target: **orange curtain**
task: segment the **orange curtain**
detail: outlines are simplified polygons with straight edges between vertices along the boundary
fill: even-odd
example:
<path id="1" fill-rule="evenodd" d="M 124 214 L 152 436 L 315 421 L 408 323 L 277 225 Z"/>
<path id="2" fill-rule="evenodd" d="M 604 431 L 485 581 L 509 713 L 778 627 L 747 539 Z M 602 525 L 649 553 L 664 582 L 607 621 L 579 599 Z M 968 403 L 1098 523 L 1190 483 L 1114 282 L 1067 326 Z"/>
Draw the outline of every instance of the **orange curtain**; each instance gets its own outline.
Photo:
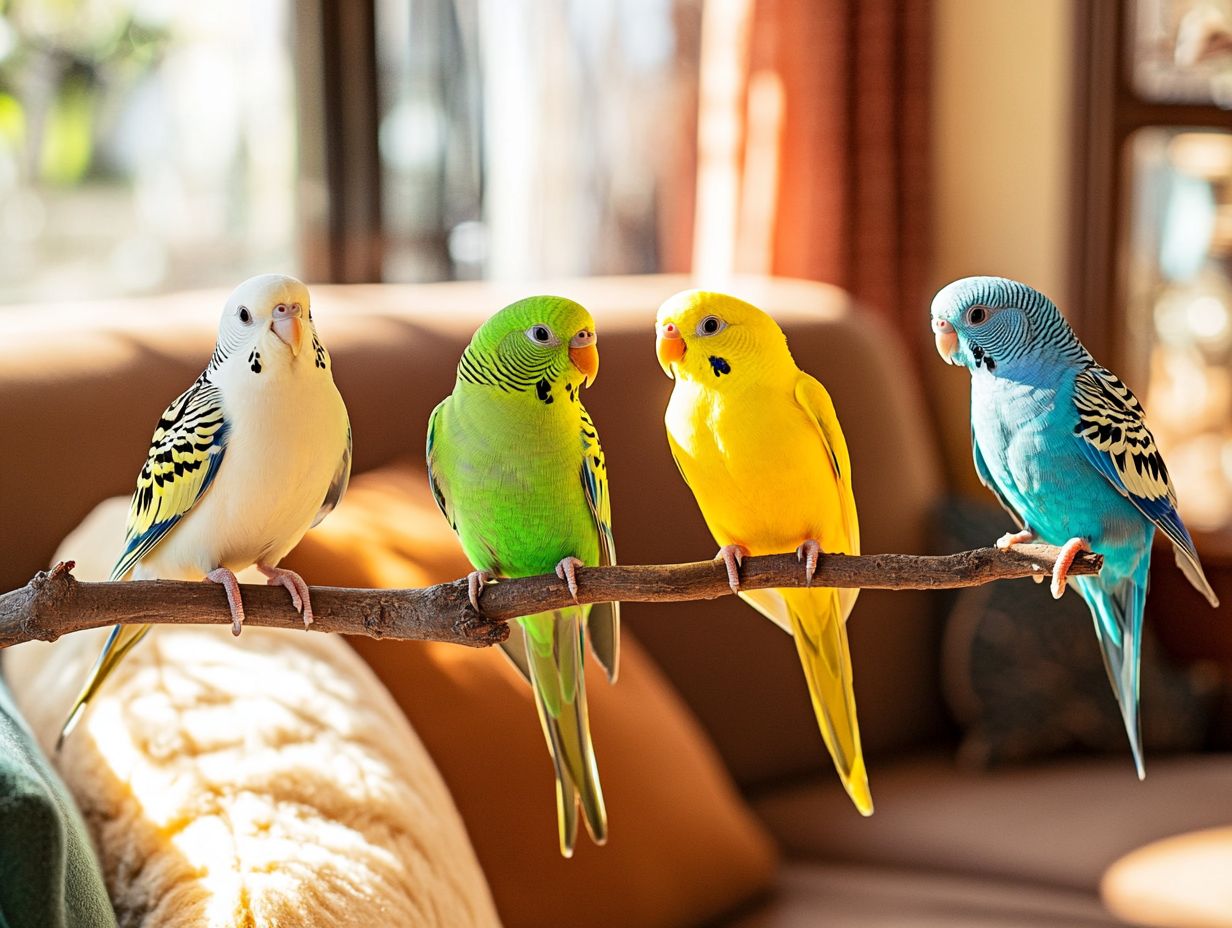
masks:
<path id="1" fill-rule="evenodd" d="M 917 327 L 924 293 L 929 237 L 929 81 L 932 2 L 921 0 L 709 0 L 704 16 L 726 21 L 704 21 L 700 81 L 698 205 L 694 268 L 699 271 L 768 272 L 829 282 L 842 287 L 893 322 Z M 731 88 L 731 69 L 738 70 L 744 93 L 730 93 L 727 112 L 707 88 Z M 729 196 L 735 208 L 725 209 L 707 201 Z M 706 43 L 707 32 L 726 39 L 726 47 Z M 729 230 L 720 232 L 724 215 L 736 216 Z M 722 183 L 724 165 L 739 180 Z"/>

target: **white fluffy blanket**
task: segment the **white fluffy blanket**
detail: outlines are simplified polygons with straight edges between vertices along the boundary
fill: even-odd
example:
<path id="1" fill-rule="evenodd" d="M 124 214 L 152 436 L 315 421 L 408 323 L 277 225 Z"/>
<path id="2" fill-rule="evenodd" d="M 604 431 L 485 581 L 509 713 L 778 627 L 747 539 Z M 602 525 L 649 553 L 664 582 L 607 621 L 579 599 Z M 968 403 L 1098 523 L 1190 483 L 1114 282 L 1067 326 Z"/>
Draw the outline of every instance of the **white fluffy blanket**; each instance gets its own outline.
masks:
<path id="1" fill-rule="evenodd" d="M 230 928 L 334 926 L 498 926 L 490 894 L 452 799 L 425 749 L 381 684 L 342 639 L 322 634 L 247 629 L 239 639 L 221 627 L 158 627 L 117 670 L 57 761 L 91 828 L 121 926 Z M 72 635 L 52 645 L 33 644 L 9 649 L 4 669 L 18 701 L 42 743 L 49 750 L 72 699 L 104 638 L 101 632 Z M 63 546 L 63 555 L 78 559 L 81 579 L 104 577 L 122 530 L 125 500 L 103 504 Z"/>

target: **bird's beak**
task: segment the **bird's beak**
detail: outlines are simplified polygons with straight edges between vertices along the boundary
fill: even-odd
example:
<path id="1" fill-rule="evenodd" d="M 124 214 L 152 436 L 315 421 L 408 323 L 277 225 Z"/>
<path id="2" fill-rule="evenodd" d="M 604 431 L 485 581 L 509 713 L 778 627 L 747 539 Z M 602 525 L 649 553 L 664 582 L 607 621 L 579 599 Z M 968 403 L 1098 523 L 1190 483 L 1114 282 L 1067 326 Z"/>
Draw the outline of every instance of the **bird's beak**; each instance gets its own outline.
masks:
<path id="1" fill-rule="evenodd" d="M 935 342 L 938 353 L 947 364 L 954 364 L 952 357 L 958 346 L 958 335 L 951 323 L 943 319 L 933 318 L 932 325 L 935 337 Z"/>
<path id="2" fill-rule="evenodd" d="M 670 379 L 675 379 L 671 365 L 680 362 L 685 355 L 687 347 L 678 327 L 671 321 L 657 327 L 656 354 L 661 367 Z"/>
<path id="3" fill-rule="evenodd" d="M 570 341 L 569 353 L 570 361 L 584 377 L 584 386 L 589 387 L 595 380 L 599 367 L 599 356 L 597 348 L 597 334 L 585 329 L 578 332 Z"/>
<path id="4" fill-rule="evenodd" d="M 278 338 L 290 348 L 293 356 L 298 356 L 302 342 L 303 325 L 302 318 L 302 307 L 297 303 L 279 303 L 274 308 L 271 329 Z"/>

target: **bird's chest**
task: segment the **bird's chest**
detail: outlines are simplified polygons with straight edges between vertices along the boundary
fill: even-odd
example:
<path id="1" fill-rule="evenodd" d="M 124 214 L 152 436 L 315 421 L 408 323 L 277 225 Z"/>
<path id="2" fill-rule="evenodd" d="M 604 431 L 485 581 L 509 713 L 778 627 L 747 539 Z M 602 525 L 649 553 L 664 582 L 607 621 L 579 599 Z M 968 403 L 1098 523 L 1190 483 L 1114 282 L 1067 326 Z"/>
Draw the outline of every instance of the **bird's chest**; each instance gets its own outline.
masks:
<path id="1" fill-rule="evenodd" d="M 973 379 L 972 431 L 992 482 L 1031 528 L 1049 543 L 1062 543 L 1072 537 L 1089 537 L 1099 530 L 1099 518 L 1090 505 L 1092 498 L 1104 495 L 1106 481 L 1085 460 L 1072 432 L 1076 419 L 1067 385 L 1036 386 L 1004 381 L 985 375 Z"/>
<path id="2" fill-rule="evenodd" d="M 790 550 L 807 538 L 823 539 L 837 509 L 837 491 L 818 429 L 791 396 L 727 396 L 695 387 L 682 379 L 674 389 L 665 418 L 671 449 L 713 535 L 720 544 L 739 543 L 756 552 Z"/>
<path id="3" fill-rule="evenodd" d="M 487 410 L 451 410 L 441 426 L 444 433 L 438 450 L 440 474 L 446 496 L 451 496 L 455 527 L 469 560 L 479 569 L 492 570 L 503 576 L 521 576 L 548 572 L 564 556 L 574 556 L 591 565 L 598 564 L 598 533 L 584 490 L 582 470 L 582 421 L 575 408 L 537 417 L 524 416 L 518 428 L 512 428 L 509 413 L 489 415 Z"/>
<path id="4" fill-rule="evenodd" d="M 320 377 L 321 383 L 298 384 L 293 381 L 268 385 L 262 394 L 226 403 L 225 408 L 231 431 L 223 461 L 209 490 L 151 555 L 149 567 L 166 576 L 223 566 L 238 570 L 255 563 L 276 563 L 303 537 L 319 510 L 345 453 L 347 420 L 341 398 L 329 377 Z"/>

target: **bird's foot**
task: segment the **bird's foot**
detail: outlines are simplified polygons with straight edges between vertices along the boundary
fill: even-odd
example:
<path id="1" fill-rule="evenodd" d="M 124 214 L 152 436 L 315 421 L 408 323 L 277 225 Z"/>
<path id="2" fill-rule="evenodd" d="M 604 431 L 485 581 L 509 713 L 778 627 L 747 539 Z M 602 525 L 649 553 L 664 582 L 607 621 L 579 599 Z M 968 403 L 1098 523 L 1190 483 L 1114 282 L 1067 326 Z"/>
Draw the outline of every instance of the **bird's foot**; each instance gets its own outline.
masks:
<path id="1" fill-rule="evenodd" d="M 585 566 L 584 562 L 574 556 L 566 556 L 556 566 L 555 570 L 557 577 L 566 582 L 574 601 L 578 603 L 578 588 L 576 576 L 576 567 Z"/>
<path id="2" fill-rule="evenodd" d="M 1060 552 L 1054 565 L 1050 589 L 1054 599 L 1060 599 L 1066 590 L 1069 569 L 1078 553 L 1091 550 L 1088 542 L 1081 538 L 1072 538 L 1061 547 Z"/>
<path id="3" fill-rule="evenodd" d="M 1024 530 L 1002 535 L 995 543 L 996 548 L 1000 550 L 1007 550 L 1018 544 L 1033 542 L 1037 536 L 1031 529 L 1025 529 Z"/>
<path id="4" fill-rule="evenodd" d="M 726 568 L 729 585 L 734 593 L 739 593 L 740 583 L 739 569 L 745 557 L 749 556 L 749 551 L 745 546 L 737 544 L 730 544 L 721 547 L 714 559 L 722 561 Z"/>
<path id="5" fill-rule="evenodd" d="M 288 569 L 257 564 L 258 569 L 267 577 L 267 584 L 273 586 L 281 585 L 290 592 L 293 604 L 296 610 L 300 612 L 306 629 L 312 625 L 313 617 L 308 584 L 296 573 Z"/>
<path id="6" fill-rule="evenodd" d="M 811 586 L 821 552 L 819 543 L 813 539 L 807 539 L 796 550 L 798 561 L 803 562 L 805 566 L 806 586 Z"/>
<path id="7" fill-rule="evenodd" d="M 468 591 L 468 598 L 473 609 L 477 612 L 481 612 L 479 601 L 484 589 L 485 585 L 493 580 L 493 575 L 490 571 L 477 570 L 469 573 L 467 577 Z"/>
<path id="8" fill-rule="evenodd" d="M 233 635 L 240 636 L 245 616 L 238 582 L 234 573 L 226 568 L 220 567 L 206 574 L 205 581 L 222 585 L 226 594 L 233 622 L 232 627 Z"/>

